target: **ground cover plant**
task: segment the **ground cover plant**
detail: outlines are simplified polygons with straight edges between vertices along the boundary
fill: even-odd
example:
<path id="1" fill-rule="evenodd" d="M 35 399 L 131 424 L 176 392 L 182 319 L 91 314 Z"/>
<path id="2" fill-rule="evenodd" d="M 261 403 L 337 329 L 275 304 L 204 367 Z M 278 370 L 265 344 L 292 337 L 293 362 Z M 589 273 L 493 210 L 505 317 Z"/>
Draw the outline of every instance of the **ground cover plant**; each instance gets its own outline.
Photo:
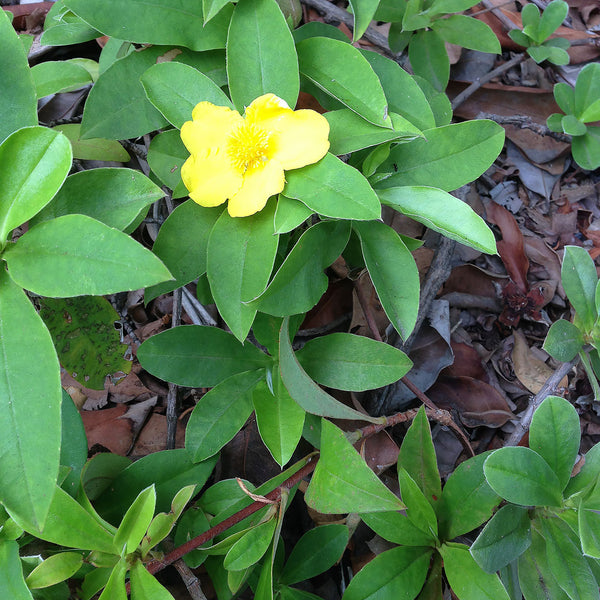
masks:
<path id="1" fill-rule="evenodd" d="M 245 0 L 162 1 L 56 0 L 45 17 L 41 43 L 54 49 L 56 60 L 35 60 L 31 36 L 17 34 L 8 11 L 0 12 L 0 36 L 5 55 L 0 71 L 5 116 L 0 124 L 0 299 L 2 459 L 0 463 L 0 591 L 9 598 L 106 599 L 228 598 L 443 598 L 476 599 L 599 598 L 600 565 L 597 489 L 600 469 L 592 417 L 582 446 L 580 418 L 597 410 L 599 291 L 595 249 L 561 231 L 562 272 L 538 244 L 537 264 L 554 264 L 546 280 L 532 275 L 522 233 L 509 209 L 528 192 L 508 194 L 491 175 L 512 150 L 499 116 L 457 118 L 457 111 L 483 80 L 450 99 L 451 43 L 491 56 L 502 52 L 495 29 L 466 11 L 476 6 L 471 0 L 350 1 L 346 11 L 331 3 Z M 452 253 L 459 252 L 506 271 L 484 306 L 499 314 L 471 319 L 472 332 L 486 320 L 495 324 L 487 345 L 514 344 L 512 397 L 486 373 L 473 347 L 451 338 L 449 302 L 466 302 L 465 292 L 450 274 Z M 548 113 L 547 128 L 578 166 L 571 179 L 598 167 L 598 64 L 581 67 L 574 83 L 556 83 L 553 94 L 564 115 Z M 565 65 L 569 42 L 553 36 L 570 9 L 566 1 L 552 0 L 541 13 L 533 3 L 522 8 L 522 24 L 505 37 L 526 49 L 504 64 Z M 127 412 L 122 403 L 93 413 L 79 410 L 73 400 L 133 394 L 140 401 Z M 133 433 L 158 416 L 163 448 L 140 448 Z M 592 184 L 587 209 L 582 235 L 593 242 L 600 211 Z M 532 354 L 522 332 L 525 323 L 553 360 L 550 367 Z M 310 18 L 307 4 L 352 27 L 352 40 L 338 27 Z M 494 184 L 486 207 L 468 197 L 477 179 Z M 260 479 L 245 477 L 249 444 L 258 455 Z M 152 329 L 131 327 L 151 310 L 163 310 Z M 171 564 L 180 571 L 187 587 L 182 593 L 165 573 Z M 465 311 L 454 313 L 454 334 L 469 318 Z M 363 36 L 380 40 L 371 50 L 358 43 Z M 444 281 L 450 301 L 433 299 Z M 320 592 L 319 578 L 340 586 Z M 570 388 L 560 380 L 578 367 Z M 117 320 L 125 327 L 125 341 L 113 325 Z M 432 243 L 438 252 L 422 265 Z M 553 395 L 562 384 L 567 399 Z"/>

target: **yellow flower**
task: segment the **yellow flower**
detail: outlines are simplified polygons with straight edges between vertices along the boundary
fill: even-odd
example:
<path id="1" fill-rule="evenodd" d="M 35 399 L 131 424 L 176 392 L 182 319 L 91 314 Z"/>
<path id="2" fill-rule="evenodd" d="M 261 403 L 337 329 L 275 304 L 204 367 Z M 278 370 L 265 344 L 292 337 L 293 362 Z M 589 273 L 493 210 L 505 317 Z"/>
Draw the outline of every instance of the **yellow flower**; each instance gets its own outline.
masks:
<path id="1" fill-rule="evenodd" d="M 284 171 L 299 168 L 319 161 L 328 151 L 329 124 L 323 116 L 312 110 L 292 110 L 283 100 L 272 94 L 266 94 L 254 100 L 246 109 L 244 118 L 234 110 L 207 102 L 198 103 L 192 113 L 192 121 L 185 122 L 181 129 L 181 138 L 191 154 L 182 167 L 181 176 L 192 200 L 205 207 L 216 207 L 229 199 L 228 212 L 233 217 L 245 217 L 260 211 L 272 195 L 280 193 L 285 185 Z"/>

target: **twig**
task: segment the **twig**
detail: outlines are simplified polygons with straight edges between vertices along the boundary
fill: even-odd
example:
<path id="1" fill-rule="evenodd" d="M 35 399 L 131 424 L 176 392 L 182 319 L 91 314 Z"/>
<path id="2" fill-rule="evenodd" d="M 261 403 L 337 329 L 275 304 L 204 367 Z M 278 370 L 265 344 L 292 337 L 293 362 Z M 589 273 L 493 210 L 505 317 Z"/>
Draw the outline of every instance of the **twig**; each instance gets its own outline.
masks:
<path id="1" fill-rule="evenodd" d="M 529 129 L 542 136 L 549 136 L 559 141 L 564 142 L 571 143 L 571 136 L 565 134 L 552 131 L 545 125 L 536 122 L 528 116 L 518 115 L 514 115 L 504 116 L 491 113 L 479 112 L 476 118 L 479 119 L 489 119 L 494 121 L 499 124 L 506 125 L 514 125 L 525 129 Z"/>
<path id="2" fill-rule="evenodd" d="M 354 288 L 355 291 L 364 316 L 368 326 L 375 340 L 382 342 L 383 340 L 380 334 L 371 310 L 369 306 L 368 301 L 361 287 L 356 282 Z"/>
<path id="3" fill-rule="evenodd" d="M 499 20 L 502 24 L 505 30 L 509 31 L 513 29 L 518 29 L 518 26 L 508 17 L 490 0 L 481 0 L 481 4 L 491 11 Z"/>
<path id="4" fill-rule="evenodd" d="M 179 559 L 172 564 L 178 572 L 184 584 L 185 585 L 192 600 L 207 600 L 207 599 L 201 588 L 199 580 L 188 566 L 183 559 Z M 166 550 L 170 551 L 174 549 L 173 543 L 167 538 L 163 543 Z"/>
<path id="5" fill-rule="evenodd" d="M 520 53 L 510 60 L 489 72 L 485 75 L 477 79 L 470 85 L 453 99 L 451 104 L 453 111 L 486 83 L 492 79 L 508 70 L 528 58 L 527 53 Z"/>
<path id="6" fill-rule="evenodd" d="M 183 287 L 182 304 L 185 311 L 194 324 L 200 325 L 217 326 L 216 322 L 204 307 L 192 293 L 187 288 Z"/>
<path id="7" fill-rule="evenodd" d="M 144 148 L 140 148 L 139 145 L 134 143 L 129 140 L 119 140 L 121 144 L 125 149 L 130 151 L 138 157 L 144 159 L 142 160 L 147 160 L 147 150 Z"/>
<path id="8" fill-rule="evenodd" d="M 178 388 L 177 384 L 169 382 L 168 389 L 166 413 L 167 427 L 167 449 L 174 449 L 176 444 L 177 418 L 177 406 Z M 181 306 L 182 290 L 179 288 L 173 292 L 173 301 L 172 320 L 171 327 L 178 327 L 181 322 Z"/>
<path id="9" fill-rule="evenodd" d="M 505 446 L 517 446 L 524 434 L 528 431 L 534 412 L 546 397 L 555 391 L 560 381 L 564 378 L 577 362 L 578 357 L 570 362 L 561 364 L 547 380 L 538 393 L 530 399 L 528 407 L 518 415 L 519 420 L 514 430 L 505 442 Z"/>

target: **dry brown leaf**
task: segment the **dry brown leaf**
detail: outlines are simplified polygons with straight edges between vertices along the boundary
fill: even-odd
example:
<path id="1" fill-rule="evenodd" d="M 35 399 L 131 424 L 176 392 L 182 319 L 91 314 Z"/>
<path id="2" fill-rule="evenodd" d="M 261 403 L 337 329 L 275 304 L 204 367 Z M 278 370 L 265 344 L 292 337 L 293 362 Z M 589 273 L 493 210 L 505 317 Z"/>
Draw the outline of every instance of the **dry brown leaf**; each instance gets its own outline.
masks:
<path id="1" fill-rule="evenodd" d="M 515 330 L 513 335 L 514 339 L 514 345 L 512 355 L 512 361 L 515 374 L 521 383 L 529 390 L 536 395 L 539 392 L 547 380 L 554 371 L 545 363 L 534 356 L 530 349 L 523 333 L 519 330 Z"/>

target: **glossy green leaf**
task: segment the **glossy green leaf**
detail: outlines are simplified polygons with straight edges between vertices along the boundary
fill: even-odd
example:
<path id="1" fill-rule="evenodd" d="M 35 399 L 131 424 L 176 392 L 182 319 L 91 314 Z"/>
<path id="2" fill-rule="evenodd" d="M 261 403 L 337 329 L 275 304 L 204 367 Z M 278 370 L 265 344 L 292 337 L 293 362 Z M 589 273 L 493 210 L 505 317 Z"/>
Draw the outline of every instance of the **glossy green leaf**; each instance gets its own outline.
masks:
<path id="1" fill-rule="evenodd" d="M 234 105 L 240 112 L 255 99 L 267 93 L 273 93 L 284 100 L 291 108 L 295 107 L 299 91 L 298 60 L 292 35 L 279 6 L 275 0 L 239 0 L 233 13 L 227 39 L 227 68 L 229 87 Z"/>
<path id="2" fill-rule="evenodd" d="M 404 353 L 392 346 L 369 338 L 343 333 L 335 333 L 309 340 L 296 354 L 298 361 L 311 378 L 327 387 L 351 391 L 363 391 L 385 386 L 398 380 L 410 370 L 412 362 Z"/>
<path id="3" fill-rule="evenodd" d="M 132 361 L 124 358 L 128 348 L 127 344 L 122 344 L 120 333 L 113 325 L 120 317 L 106 298 L 95 296 L 80 296 L 66 299 L 40 298 L 40 314 L 51 334 L 61 364 L 74 378 L 87 388 L 103 390 L 106 376 L 120 372 L 124 374 L 131 372 Z"/>
<path id="4" fill-rule="evenodd" d="M 325 157 L 315 164 L 291 171 L 286 174 L 287 182 L 283 192 L 286 196 L 300 200 L 315 212 L 325 216 L 343 219 L 366 220 L 378 219 L 382 210 L 377 196 L 365 178 L 357 170 L 343 162 L 332 154 L 328 153 Z"/>
<path id="5" fill-rule="evenodd" d="M 414 74 L 423 78 L 429 82 L 437 91 L 443 92 L 448 84 L 450 69 L 450 65 L 444 42 L 441 36 L 432 30 L 422 30 L 417 32 L 411 37 L 409 45 L 409 55 L 410 61 Z"/>
<path id="6" fill-rule="evenodd" d="M 302 202 L 285 196 L 281 193 L 278 198 L 274 220 L 274 228 L 276 234 L 286 233 L 301 225 L 305 221 L 313 214 L 312 210 Z"/>
<path id="7" fill-rule="evenodd" d="M 160 55 L 164 52 L 164 48 L 154 46 L 128 55 L 112 64 L 99 78 L 91 90 L 85 105 L 81 129 L 81 139 L 92 138 L 123 139 L 136 137 L 165 126 L 167 122 L 161 114 L 149 101 L 140 80 L 141 75 L 154 64 Z M 135 1 L 123 6 L 134 6 Z M 102 10 L 109 14 L 106 6 Z M 133 21 L 139 21 L 139 14 Z M 149 11 L 141 10 L 144 15 Z"/>
<path id="8" fill-rule="evenodd" d="M 350 39 L 338 28 L 332 25 L 317 21 L 311 21 L 306 23 L 293 31 L 293 36 L 296 44 L 305 39 L 313 37 L 324 37 L 338 40 L 348 44 L 351 43 Z"/>
<path id="9" fill-rule="evenodd" d="M 531 545 L 530 519 L 527 508 L 509 504 L 502 507 L 485 526 L 470 549 L 471 555 L 486 573 L 495 573 L 520 556 Z"/>
<path id="10" fill-rule="evenodd" d="M 69 175 L 56 195 L 33 220 L 33 224 L 70 214 L 81 214 L 86 215 L 116 229 L 123 230 L 134 221 L 141 211 L 160 198 L 164 197 L 164 192 L 148 178 L 139 171 L 126 168 L 96 168 Z"/>
<path id="11" fill-rule="evenodd" d="M 584 342 L 582 332 L 577 326 L 570 322 L 563 319 L 560 319 L 552 324 L 547 334 L 543 344 L 543 349 L 551 355 L 555 359 L 562 362 L 568 362 L 574 359 L 582 348 Z"/>
<path id="12" fill-rule="evenodd" d="M 307 580 L 329 569 L 340 559 L 348 543 L 349 537 L 349 531 L 347 526 L 342 524 L 327 524 L 307 530 L 293 548 L 280 577 L 280 582 L 287 584 L 292 584 Z"/>
<path id="13" fill-rule="evenodd" d="M 584 455 L 585 461 L 580 471 L 575 477 L 571 478 L 564 492 L 566 498 L 585 489 L 594 485 L 600 476 L 600 444 L 596 444 Z"/>
<path id="14" fill-rule="evenodd" d="M 417 596 L 426 579 L 431 553 L 430 548 L 408 546 L 393 548 L 382 553 L 369 562 L 354 576 L 344 594 L 343 600 L 375 600 L 379 598 L 393 598 L 399 600 L 411 600 Z"/>
<path id="15" fill-rule="evenodd" d="M 225 8 L 205 26 L 201 2 L 194 0 L 182 0 L 176 4 L 166 0 L 158 0 L 149 5 L 145 0 L 132 0 L 124 4 L 118 0 L 68 0 L 64 3 L 84 20 L 103 34 L 141 44 L 168 45 L 179 45 L 198 51 L 224 47 L 228 25 L 232 10 Z"/>
<path id="16" fill-rule="evenodd" d="M 98 599 L 99 600 L 127 600 L 127 594 L 125 584 L 125 576 L 127 571 L 128 565 L 125 559 L 123 557 L 113 569 L 109 577 L 105 587 Z"/>
<path id="17" fill-rule="evenodd" d="M 256 304 L 245 304 L 261 294 L 266 288 L 275 260 L 278 244 L 278 236 L 274 234 L 275 201 L 271 200 L 263 210 L 253 215 L 243 218 L 232 218 L 227 211 L 223 211 L 211 231 L 207 249 L 207 274 L 213 296 L 220 313 L 234 335 L 241 341 L 245 339 L 250 329 L 257 310 Z"/>
<path id="18" fill-rule="evenodd" d="M 562 283 L 568 298 L 576 312 L 578 320 L 581 324 L 585 332 L 590 331 L 596 319 L 595 300 L 595 293 L 598 277 L 594 263 L 589 254 L 584 248 L 576 246 L 565 246 L 561 275 Z"/>
<path id="19" fill-rule="evenodd" d="M 572 538 L 571 530 L 565 522 L 557 518 L 549 518 L 542 521 L 543 535 L 546 541 L 547 561 L 552 573 L 559 585 L 571 599 L 575 598 L 579 600 L 598 600 L 600 594 L 598 585 L 588 564 L 582 554 L 580 546 Z"/>
<path id="20" fill-rule="evenodd" d="M 355 41 L 361 38 L 369 25 L 374 18 L 374 16 L 379 4 L 379 0 L 350 0 L 349 4 L 354 15 L 353 41 Z"/>
<path id="21" fill-rule="evenodd" d="M 114 161 L 124 163 L 130 161 L 130 156 L 128 153 L 118 141 L 98 138 L 87 139 L 83 140 L 80 139 L 81 129 L 81 124 L 77 123 L 67 124 L 54 126 L 52 129 L 64 134 L 70 141 L 74 158 L 84 160 Z"/>
<path id="22" fill-rule="evenodd" d="M 279 357 L 282 380 L 290 395 L 303 409 L 312 414 L 342 419 L 365 420 L 377 422 L 377 420 L 353 409 L 341 403 L 321 389 L 304 371 L 298 361 L 292 349 L 289 334 L 289 319 L 285 318 L 281 327 L 279 341 Z"/>
<path id="23" fill-rule="evenodd" d="M 22 236 L 17 243 L 7 249 L 4 255 L 13 279 L 23 287 L 41 295 L 64 297 L 83 295 L 101 295 L 136 289 L 171 279 L 171 275 L 161 261 L 148 250 L 127 235 L 87 216 L 72 214 L 41 223 Z M 131 269 L 132 264 L 136 264 L 136 269 Z"/>
<path id="24" fill-rule="evenodd" d="M 445 92 L 436 90 L 433 85 L 423 78 L 417 75 L 413 75 L 414 80 L 425 95 L 433 113 L 435 120 L 435 125 L 438 127 L 449 125 L 452 121 L 453 117 L 453 112 L 451 103 Z M 439 188 L 439 185 L 434 186 Z"/>
<path id="25" fill-rule="evenodd" d="M 562 23 L 567 16 L 569 8 L 568 4 L 566 2 L 559 0 L 555 0 L 552 2 L 548 3 L 543 12 L 538 24 L 538 37 L 536 41 L 541 42 L 547 39 Z"/>
<path id="26" fill-rule="evenodd" d="M 490 452 L 486 452 L 473 457 L 459 465 L 450 476 L 444 486 L 438 511 L 439 516 L 440 540 L 450 540 L 473 530 L 490 518 L 494 510 L 501 501 L 500 496 L 494 492 L 485 479 L 483 468 L 483 464 Z"/>
<path id="27" fill-rule="evenodd" d="M 150 101 L 163 115 L 171 124 L 180 130 L 183 123 L 192 119 L 192 111 L 199 102 L 206 101 L 216 105 L 232 107 L 232 103 L 223 91 L 210 78 L 191 66 L 177 62 L 163 62 L 153 66 L 144 72 L 141 78 L 141 82 Z"/>
<path id="28" fill-rule="evenodd" d="M 81 554 L 73 552 L 62 552 L 48 557 L 29 574 L 26 579 L 27 586 L 31 589 L 45 588 L 65 580 L 69 578 L 78 571 L 83 562 L 83 558 Z"/>
<path id="29" fill-rule="evenodd" d="M 306 39 L 298 43 L 297 47 L 300 73 L 318 87 L 365 119 L 379 126 L 391 128 L 392 126 L 388 113 L 387 101 L 379 79 L 367 61 L 356 48 L 346 43 L 329 38 L 316 37 Z"/>
<path id="30" fill-rule="evenodd" d="M 403 509 L 404 505 L 378 478 L 352 446 L 340 429 L 327 420 L 323 420 L 321 434 L 321 454 L 308 488 L 305 494 L 305 500 L 308 506 L 317 511 L 328 514 L 355 512 L 377 512 Z"/>
<path id="31" fill-rule="evenodd" d="M 164 380 L 188 387 L 213 387 L 233 375 L 262 368 L 270 364 L 271 359 L 251 344 L 242 345 L 233 335 L 215 327 L 191 326 L 182 326 L 167 330 L 149 338 L 139 347 L 137 355 L 142 366 L 152 374 Z"/>
<path id="32" fill-rule="evenodd" d="M 60 368 L 50 335 L 27 296 L 10 278 L 4 267 L 0 273 L 0 338 L 2 342 L 0 349 L 0 425 L 3 430 L 0 452 L 3 458 L 0 464 L 0 500 L 9 511 L 19 516 L 19 521 L 31 528 L 42 527 L 48 513 L 58 473 L 61 435 L 61 407 Z M 33 366 L 32 357 L 37 357 Z"/>
<path id="33" fill-rule="evenodd" d="M 178 130 L 169 130 L 157 134 L 152 140 L 148 152 L 148 163 L 153 172 L 160 180 L 164 184 L 173 190 L 173 198 L 179 198 L 187 196 L 188 192 L 182 182 L 180 173 L 182 165 L 189 156 L 189 153 L 182 141 Z"/>
<path id="34" fill-rule="evenodd" d="M 53 5 L 47 14 L 44 24 L 44 31 L 40 40 L 41 45 L 55 46 L 68 45 L 89 41 L 101 36 L 101 34 L 86 23 L 76 15 L 65 7 L 62 1 L 58 0 Z"/>
<path id="35" fill-rule="evenodd" d="M 216 454 L 242 427 L 254 409 L 252 398 L 252 391 L 254 387 L 264 376 L 263 370 L 254 370 L 233 375 L 213 388 L 199 400 L 191 415 L 186 428 L 186 448 L 192 455 L 194 462 L 202 461 Z"/>
<path id="36" fill-rule="evenodd" d="M 397 512 L 383 512 L 365 513 L 360 515 L 365 524 L 381 537 L 387 541 L 405 546 L 429 546 L 435 543 L 430 533 L 427 533 L 413 524 L 404 513 Z"/>
<path id="37" fill-rule="evenodd" d="M 446 191 L 452 191 L 474 180 L 487 170 L 497 157 L 504 144 L 504 130 L 494 122 L 487 120 L 477 120 L 438 127 L 424 132 L 427 139 L 418 139 L 395 147 L 381 170 L 386 167 L 391 176 L 377 183 L 376 188 L 380 189 L 404 186 L 426 186 L 439 188 Z"/>
<path id="38" fill-rule="evenodd" d="M 565 115 L 561 120 L 561 128 L 564 133 L 574 136 L 582 136 L 586 134 L 587 130 L 585 124 L 578 119 L 573 115 Z"/>
<path id="39" fill-rule="evenodd" d="M 297 588 L 293 588 L 285 585 L 278 586 L 278 598 L 281 600 L 322 600 L 321 597 L 306 591 Z"/>
<path id="40" fill-rule="evenodd" d="M 490 27 L 482 21 L 472 17 L 464 15 L 452 15 L 445 19 L 438 19 L 432 23 L 432 28 L 445 42 L 458 45 L 473 50 L 495 54 L 501 54 L 501 47 L 496 35 Z"/>
<path id="41" fill-rule="evenodd" d="M 4 243 L 11 230 L 27 221 L 43 208 L 59 190 L 69 172 L 72 156 L 70 144 L 62 134 L 43 127 L 27 127 L 17 131 L 4 140 L 0 147 L 0 245 Z"/>
<path id="42" fill-rule="evenodd" d="M 591 557 L 598 559 L 600 558 L 600 515 L 597 511 L 588 509 L 581 504 L 578 511 L 579 534 L 581 541 L 581 547 L 584 554 Z"/>
<path id="43" fill-rule="evenodd" d="M 555 396 L 548 396 L 535 411 L 531 423 L 529 435 L 529 447 L 541 456 L 556 474 L 563 490 L 568 483 L 579 452 L 580 440 L 580 425 L 579 416 L 573 405 L 563 398 Z"/>
<path id="44" fill-rule="evenodd" d="M 60 465 L 70 469 L 68 476 L 61 484 L 62 488 L 75 498 L 79 486 L 81 471 L 87 460 L 88 448 L 86 434 L 81 416 L 73 401 L 66 391 L 62 390 L 61 415 Z"/>
<path id="45" fill-rule="evenodd" d="M 582 69 L 578 75 L 574 90 L 575 100 L 575 108 L 574 113 L 582 122 L 590 122 L 600 120 L 600 85 L 598 81 L 600 77 L 600 66 L 596 63 L 590 63 Z"/>
<path id="46" fill-rule="evenodd" d="M 573 157 L 578 165 L 584 169 L 591 170 L 597 169 L 600 165 L 600 127 L 587 125 L 587 133 L 583 136 L 574 137 L 572 140 L 572 145 L 571 149 Z"/>
<path id="47" fill-rule="evenodd" d="M 0 540 L 0 563 L 3 567 L 0 570 L 0 593 L 3 598 L 14 600 L 34 600 L 24 580 L 19 552 L 19 546 L 17 542 L 9 540 Z"/>
<path id="48" fill-rule="evenodd" d="M 398 466 L 404 468 L 416 483 L 430 504 L 436 509 L 441 495 L 441 485 L 434 446 L 432 441 L 430 428 L 424 408 L 421 407 L 408 430 L 401 445 L 398 461 Z"/>
<path id="49" fill-rule="evenodd" d="M 481 570 L 471 555 L 467 546 L 461 544 L 449 543 L 441 546 L 440 550 L 444 563 L 445 574 L 452 589 L 460 600 L 510 600 L 508 594 L 496 574 L 485 573 Z"/>
<path id="50" fill-rule="evenodd" d="M 173 538 L 175 546 L 179 546 L 189 541 L 195 537 L 205 532 L 210 528 L 210 524 L 204 511 L 199 506 L 193 506 L 186 510 L 178 521 L 177 526 Z M 196 568 L 203 564 L 208 557 L 208 553 L 203 550 L 209 549 L 213 544 L 211 540 L 198 548 L 187 553 L 183 559 L 190 568 Z"/>
<path id="51" fill-rule="evenodd" d="M 377 74 L 389 103 L 389 111 L 392 116 L 392 123 L 394 120 L 393 113 L 397 113 L 422 130 L 435 127 L 435 119 L 426 97 L 413 78 L 396 62 L 374 51 L 362 51 L 363 55 Z"/>
<path id="52" fill-rule="evenodd" d="M 389 206 L 449 238 L 476 249 L 489 254 L 496 254 L 496 243 L 493 233 L 480 216 L 465 202 L 440 189 L 422 186 L 406 186 L 382 190 L 379 194 L 381 201 Z"/>
<path id="53" fill-rule="evenodd" d="M 138 547 L 153 517 L 156 501 L 156 492 L 153 484 L 140 492 L 140 493 L 128 509 L 121 522 L 114 538 L 114 545 L 120 551 L 123 556 L 132 552 Z"/>
<path id="54" fill-rule="evenodd" d="M 200 489 L 209 477 L 216 463 L 216 457 L 196 464 L 187 450 L 183 449 L 156 452 L 146 456 L 131 464 L 117 475 L 106 489 L 95 501 L 95 506 L 102 517 L 113 523 L 118 523 L 139 493 L 151 484 L 155 484 L 157 500 L 155 509 L 164 512 L 169 510 L 174 495 L 184 486 L 193 485 Z"/>
<path id="55" fill-rule="evenodd" d="M 379 221 L 353 222 L 353 228 L 359 236 L 363 255 L 366 266 L 383 308 L 388 317 L 398 333 L 405 339 L 409 336 L 416 322 L 419 300 L 419 279 L 416 265 L 412 256 L 402 240 L 392 228 Z"/>
<path id="56" fill-rule="evenodd" d="M 202 0 L 204 19 L 205 24 L 215 16 L 216 16 L 221 9 L 228 4 L 232 0 Z"/>
<path id="57" fill-rule="evenodd" d="M 305 417 L 305 412 L 292 398 L 282 382 L 280 373 L 273 373 L 272 392 L 264 379 L 253 389 L 252 398 L 258 427 L 261 438 L 276 462 L 282 467 L 289 462 L 301 438 Z"/>
<path id="58" fill-rule="evenodd" d="M 556 102 L 563 112 L 574 114 L 575 112 L 575 103 L 574 88 L 567 84 L 562 82 L 555 84 L 553 92 Z"/>
<path id="59" fill-rule="evenodd" d="M 316 304 L 327 288 L 328 279 L 323 270 L 336 260 L 346 246 L 350 231 L 349 223 L 342 221 L 321 221 L 304 232 L 274 276 L 264 293 L 250 304 L 251 307 L 275 316 L 284 316 L 307 312 Z"/>
<path id="60" fill-rule="evenodd" d="M 534 505 L 543 506 L 560 506 L 562 502 L 561 492 L 562 488 L 557 476 L 543 458 L 533 450 L 523 447 L 506 447 L 498 450 L 488 456 L 484 464 L 484 473 L 489 484 L 499 495 L 510 502 L 526 506 Z"/>
<path id="61" fill-rule="evenodd" d="M 3 46 L 3 59 L 0 64 L 0 81 L 2 81 L 3 115 L 0 125 L 0 142 L 12 133 L 23 127 L 37 125 L 37 99 L 32 75 L 28 64 L 27 55 L 6 11 L 2 10 L 0 14 L 0 36 Z"/>
<path id="62" fill-rule="evenodd" d="M 246 533 L 231 547 L 224 560 L 224 567 L 229 570 L 238 571 L 246 569 L 260 560 L 266 552 L 272 540 L 277 524 L 277 519 L 272 518 L 267 521 L 250 530 Z"/>
<path id="63" fill-rule="evenodd" d="M 131 464 L 130 459 L 111 453 L 99 453 L 88 460 L 82 469 L 81 477 L 82 489 L 83 494 L 78 494 L 77 498 L 84 496 L 91 501 L 95 501 L 112 483 L 112 482 L 123 470 Z"/>
<path id="64" fill-rule="evenodd" d="M 31 71 L 36 89 L 36 93 L 39 98 L 58 93 L 76 90 L 92 83 L 92 79 L 88 71 L 82 67 L 74 63 L 67 61 L 47 61 L 38 64 L 32 67 Z"/>
<path id="65" fill-rule="evenodd" d="M 430 536 L 430 541 L 435 543 L 438 531 L 437 518 L 432 506 L 428 501 L 417 484 L 403 467 L 398 467 L 398 479 L 400 487 L 400 496 L 406 507 L 407 518 L 418 528 L 422 530 Z"/>
<path id="66" fill-rule="evenodd" d="M 173 596 L 166 588 L 162 586 L 154 576 L 150 574 L 144 565 L 140 560 L 136 560 L 131 567 L 130 571 L 131 589 L 131 596 L 132 600 L 173 600 Z"/>
<path id="67" fill-rule="evenodd" d="M 178 205 L 161 226 L 152 249 L 153 253 L 161 259 L 176 280 L 147 288 L 144 297 L 146 304 L 160 295 L 171 291 L 187 284 L 206 272 L 207 250 L 209 237 L 215 223 L 222 212 L 222 208 L 208 208 L 202 207 L 191 200 Z"/>

